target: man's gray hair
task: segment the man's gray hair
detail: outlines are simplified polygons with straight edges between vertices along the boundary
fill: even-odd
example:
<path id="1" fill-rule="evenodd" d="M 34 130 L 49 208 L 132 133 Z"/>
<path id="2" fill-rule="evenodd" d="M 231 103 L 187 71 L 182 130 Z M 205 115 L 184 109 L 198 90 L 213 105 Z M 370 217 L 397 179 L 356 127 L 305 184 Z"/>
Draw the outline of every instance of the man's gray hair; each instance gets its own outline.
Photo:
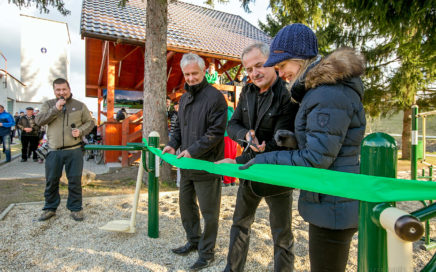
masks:
<path id="1" fill-rule="evenodd" d="M 246 54 L 250 52 L 254 49 L 258 49 L 262 54 L 264 56 L 267 58 L 269 57 L 269 53 L 270 53 L 269 47 L 267 44 L 259 42 L 260 43 L 255 43 L 248 46 L 244 49 L 241 55 L 241 60 L 242 62 L 245 55 Z"/>
<path id="2" fill-rule="evenodd" d="M 205 69 L 205 63 L 203 59 L 204 58 L 202 58 L 196 54 L 192 53 L 187 53 L 185 54 L 184 54 L 181 60 L 180 65 L 182 72 L 185 66 L 191 63 L 197 63 L 200 69 L 203 70 Z"/>
<path id="3" fill-rule="evenodd" d="M 4 106 L 0 104 L 0 108 L 3 108 L 4 110 Z"/>

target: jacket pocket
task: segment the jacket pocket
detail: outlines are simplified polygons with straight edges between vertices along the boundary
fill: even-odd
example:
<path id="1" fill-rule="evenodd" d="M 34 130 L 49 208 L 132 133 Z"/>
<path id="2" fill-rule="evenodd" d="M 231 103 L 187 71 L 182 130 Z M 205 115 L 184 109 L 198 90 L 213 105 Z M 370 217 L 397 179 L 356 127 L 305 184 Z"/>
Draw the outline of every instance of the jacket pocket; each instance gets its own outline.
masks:
<path id="1" fill-rule="evenodd" d="M 312 192 L 306 191 L 304 191 L 303 199 L 308 202 L 311 203 L 320 203 L 320 195 L 321 194 Z"/>
<path id="2" fill-rule="evenodd" d="M 68 114 L 68 121 L 66 125 L 69 127 L 71 127 L 71 124 L 75 124 L 76 129 L 77 128 L 82 125 L 82 121 L 81 116 L 82 118 L 82 112 L 78 110 L 76 111 L 74 111 Z"/>

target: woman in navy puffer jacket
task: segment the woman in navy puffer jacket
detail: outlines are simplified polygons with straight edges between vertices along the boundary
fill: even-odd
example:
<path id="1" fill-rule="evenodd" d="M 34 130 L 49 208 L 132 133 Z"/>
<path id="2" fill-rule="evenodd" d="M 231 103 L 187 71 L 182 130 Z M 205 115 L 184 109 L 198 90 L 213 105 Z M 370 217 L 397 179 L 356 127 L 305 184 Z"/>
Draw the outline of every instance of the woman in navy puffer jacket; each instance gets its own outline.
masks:
<path id="1" fill-rule="evenodd" d="M 263 66 L 274 66 L 279 70 L 279 74 L 292 84 L 291 94 L 293 99 L 301 104 L 295 120 L 295 134 L 299 149 L 287 151 L 277 151 L 257 155 L 252 163 L 261 164 L 276 164 L 313 167 L 345 172 L 359 173 L 360 144 L 364 136 L 366 121 L 362 102 L 364 90 L 360 77 L 364 71 L 364 58 L 349 48 L 343 48 L 322 59 L 314 56 L 318 53 L 317 39 L 312 30 L 303 24 L 291 24 L 282 29 L 272 41 L 269 59 Z M 309 224 L 309 249 L 312 272 L 321 271 L 345 271 L 351 239 L 357 230 L 358 220 L 358 201 L 350 199 L 301 190 L 299 201 L 299 213 Z"/>

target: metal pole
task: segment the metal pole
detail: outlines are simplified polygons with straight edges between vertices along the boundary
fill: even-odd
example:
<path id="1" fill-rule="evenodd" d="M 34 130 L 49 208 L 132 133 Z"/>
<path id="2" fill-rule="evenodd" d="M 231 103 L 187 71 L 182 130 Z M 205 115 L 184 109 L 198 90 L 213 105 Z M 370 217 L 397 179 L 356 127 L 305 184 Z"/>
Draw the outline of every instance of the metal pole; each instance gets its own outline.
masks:
<path id="1" fill-rule="evenodd" d="M 148 163 L 150 171 L 148 177 L 148 236 L 151 238 L 158 238 L 159 236 L 159 179 L 158 181 L 159 173 L 159 163 L 156 156 L 152 153 L 148 151 Z M 154 131 L 149 134 L 149 138 L 148 142 L 151 147 L 159 147 L 159 136 L 158 132 Z"/>
<path id="2" fill-rule="evenodd" d="M 361 201 L 359 205 L 359 229 L 358 236 L 359 240 L 358 249 L 358 272 L 367 272 L 371 271 L 388 272 L 387 259 L 387 246 L 386 231 L 380 225 L 376 225 L 371 218 L 374 213 L 374 208 L 380 203 L 374 203 Z M 361 157 L 361 165 L 360 172 L 362 174 L 395 178 L 397 167 L 397 145 L 395 139 L 384 133 L 373 133 L 364 138 L 362 142 Z"/>
<path id="3" fill-rule="evenodd" d="M 426 157 L 426 116 L 422 116 L 422 135 L 423 147 L 422 160 L 425 161 Z"/>
<path id="4" fill-rule="evenodd" d="M 412 118 L 411 145 L 411 176 L 412 180 L 416 180 L 417 178 L 417 155 L 418 135 L 418 106 L 413 104 L 412 109 Z"/>

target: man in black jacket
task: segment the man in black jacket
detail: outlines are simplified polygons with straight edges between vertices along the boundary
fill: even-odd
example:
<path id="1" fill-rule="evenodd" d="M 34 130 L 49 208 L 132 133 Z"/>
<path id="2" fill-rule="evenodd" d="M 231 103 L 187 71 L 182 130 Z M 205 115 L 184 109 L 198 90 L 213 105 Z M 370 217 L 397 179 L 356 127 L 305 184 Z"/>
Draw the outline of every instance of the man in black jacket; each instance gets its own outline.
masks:
<path id="1" fill-rule="evenodd" d="M 183 56 L 180 64 L 186 82 L 185 87 L 187 92 L 180 98 L 178 116 L 171 139 L 167 146 L 163 149 L 163 153 L 174 153 L 180 147 L 181 152 L 178 157 L 192 158 L 209 161 L 216 161 L 224 158 L 224 135 L 227 119 L 227 104 L 222 94 L 205 80 L 205 64 L 203 59 L 196 54 L 188 53 Z M 175 254 L 185 255 L 192 251 L 198 250 L 199 257 L 190 270 L 199 270 L 210 265 L 214 258 L 214 250 L 218 229 L 221 193 L 221 184 L 218 176 L 202 171 L 182 169 L 182 176 L 180 186 L 179 200 L 180 212 L 183 226 L 186 232 L 188 242 L 183 246 L 172 250 Z M 198 199 L 201 213 L 204 219 L 204 230 L 201 234 L 199 208 L 195 199 Z"/>
<path id="2" fill-rule="evenodd" d="M 274 134 L 279 130 L 294 130 L 293 124 L 298 107 L 296 103 L 291 102 L 290 95 L 286 84 L 276 73 L 273 67 L 262 67 L 269 55 L 269 46 L 260 42 L 246 47 L 241 56 L 242 63 L 245 69 L 253 83 L 247 84 L 242 90 L 237 107 L 228 125 L 227 131 L 231 139 L 244 145 L 245 149 L 241 156 L 237 157 L 236 161 L 227 159 L 220 162 L 236 163 L 243 164 L 247 162 L 258 154 L 280 149 L 274 139 Z M 274 245 L 274 271 L 292 271 L 294 262 L 293 243 L 293 235 L 291 230 L 292 208 L 292 190 L 284 187 L 263 184 L 247 180 L 240 180 L 240 186 L 238 191 L 232 227 L 231 228 L 229 249 L 225 271 L 243 271 L 245 265 L 249 244 L 249 239 L 252 223 L 254 222 L 256 210 L 263 196 L 270 209 L 270 224 Z"/>
<path id="3" fill-rule="evenodd" d="M 35 120 L 34 109 L 31 107 L 27 107 L 25 116 L 21 117 L 17 125 L 21 131 L 22 155 L 21 162 L 26 162 L 29 157 L 33 154 L 33 161 L 38 161 L 36 150 L 38 146 L 39 140 L 39 136 L 40 127 L 36 124 Z"/>

